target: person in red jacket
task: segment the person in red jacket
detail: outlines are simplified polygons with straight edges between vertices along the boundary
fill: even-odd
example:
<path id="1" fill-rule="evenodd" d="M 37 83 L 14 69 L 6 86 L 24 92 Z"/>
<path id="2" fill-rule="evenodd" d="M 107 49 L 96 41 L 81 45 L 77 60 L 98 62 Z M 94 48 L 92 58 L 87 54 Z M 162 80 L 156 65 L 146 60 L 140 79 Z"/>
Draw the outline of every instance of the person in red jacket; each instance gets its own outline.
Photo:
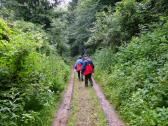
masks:
<path id="1" fill-rule="evenodd" d="M 83 81 L 82 71 L 83 61 L 82 57 L 79 57 L 76 62 L 74 66 L 75 69 L 78 74 L 78 79 Z"/>
<path id="2" fill-rule="evenodd" d="M 84 60 L 82 69 L 82 73 L 85 77 L 85 87 L 88 87 L 88 81 L 90 81 L 91 86 L 93 86 L 92 75 L 92 74 L 94 71 L 94 65 L 92 61 L 89 57 L 85 57 Z"/>

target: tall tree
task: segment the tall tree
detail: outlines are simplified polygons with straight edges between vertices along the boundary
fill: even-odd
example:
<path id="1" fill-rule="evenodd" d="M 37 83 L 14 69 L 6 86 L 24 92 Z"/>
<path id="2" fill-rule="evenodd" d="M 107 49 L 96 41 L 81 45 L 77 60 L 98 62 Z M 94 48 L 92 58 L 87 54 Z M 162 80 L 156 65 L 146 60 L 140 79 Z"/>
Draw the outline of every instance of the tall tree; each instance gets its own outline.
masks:
<path id="1" fill-rule="evenodd" d="M 84 43 L 87 41 L 90 36 L 90 34 L 89 27 L 90 29 L 93 25 L 94 20 L 95 22 L 95 15 L 98 9 L 98 0 L 90 0 L 84 1 L 80 0 L 78 2 L 73 14 L 75 15 L 74 19 L 71 23 L 69 29 L 69 43 L 71 46 L 71 52 L 72 56 L 76 55 L 77 54 L 81 54 L 85 47 L 84 48 Z"/>
<path id="2" fill-rule="evenodd" d="M 38 23 L 44 25 L 45 30 L 46 29 L 50 27 L 51 21 L 51 10 L 59 3 L 58 0 L 53 0 L 55 1 L 51 3 L 50 1 L 46 0 L 27 0 L 23 1 L 21 0 L 17 0 L 17 1 L 19 4 L 20 5 L 18 11 L 17 15 L 23 17 L 25 20 L 35 22 L 33 23 Z"/>
<path id="3" fill-rule="evenodd" d="M 72 56 L 83 53 L 82 50 L 83 52 L 86 48 L 90 48 L 88 47 L 87 47 L 86 43 L 91 36 L 91 32 L 90 29 L 94 27 L 95 24 L 94 23 L 96 20 L 96 13 L 103 10 L 104 11 L 106 10 L 105 6 L 114 6 L 116 2 L 120 1 L 122 0 L 88 0 L 84 1 L 80 0 L 73 0 L 70 4 L 70 5 L 69 9 L 71 13 L 70 14 L 72 20 L 70 20 L 69 35 L 69 43 L 71 46 L 71 50 Z"/>
<path id="4" fill-rule="evenodd" d="M 59 4 L 59 0 L 54 0 L 51 2 L 48 0 L 7 0 L 9 1 L 2 0 L 1 5 L 5 5 L 4 6 L 15 11 L 15 15 L 16 19 L 18 19 L 22 18 L 26 21 L 30 21 L 34 23 L 37 23 L 43 25 L 45 29 L 49 28 L 51 25 L 51 21 L 53 14 L 53 9 Z"/>

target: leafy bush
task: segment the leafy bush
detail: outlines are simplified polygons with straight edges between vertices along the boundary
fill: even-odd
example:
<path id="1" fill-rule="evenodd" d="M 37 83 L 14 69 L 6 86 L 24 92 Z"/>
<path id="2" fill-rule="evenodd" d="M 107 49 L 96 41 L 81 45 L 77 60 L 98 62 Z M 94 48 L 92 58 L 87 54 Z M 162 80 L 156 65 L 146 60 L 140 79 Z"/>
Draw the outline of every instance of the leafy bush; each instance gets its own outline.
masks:
<path id="1" fill-rule="evenodd" d="M 121 46 L 118 52 L 114 53 L 109 50 L 104 51 L 104 50 L 97 52 L 95 59 L 97 63 L 98 71 L 95 77 L 102 81 L 103 85 L 103 89 L 104 89 L 108 99 L 112 102 L 119 111 L 124 120 L 131 126 L 167 126 L 168 114 L 168 87 L 167 83 L 168 77 L 168 33 L 167 28 L 168 30 L 168 22 L 161 27 L 156 29 L 152 32 L 150 32 L 143 34 L 139 37 L 134 37 L 131 41 L 127 46 Z M 103 60 L 108 57 L 108 60 Z"/>
<path id="2" fill-rule="evenodd" d="M 159 20 L 161 16 L 166 17 L 164 13 L 156 13 L 156 11 L 162 9 L 160 8 L 155 7 L 159 5 L 165 6 L 166 5 L 161 5 L 166 1 L 157 1 L 149 0 L 145 1 L 129 0 L 123 0 L 121 1 L 116 3 L 114 7 L 107 7 L 103 10 L 96 13 L 96 21 L 92 24 L 94 24 L 94 26 L 90 28 L 90 32 L 92 33 L 89 38 L 84 44 L 94 53 L 96 49 L 101 48 L 101 49 L 105 47 L 105 48 L 110 47 L 116 50 L 113 51 L 119 51 L 116 49 L 124 43 L 129 43 L 133 36 L 139 36 L 142 34 L 140 33 L 145 33 L 151 31 L 155 28 L 157 27 L 156 22 L 163 23 Z M 166 7 L 164 11 L 167 11 Z"/>
<path id="3" fill-rule="evenodd" d="M 48 119 L 49 115 L 50 119 L 55 108 L 55 105 L 58 101 L 59 95 L 62 91 L 68 78 L 69 70 L 68 66 L 64 62 L 57 54 L 48 43 L 45 32 L 39 27 L 41 26 L 36 26 L 31 23 L 27 23 L 22 21 L 11 22 L 15 25 L 10 27 L 0 18 L 0 121 L 2 126 L 17 126 L 21 125 L 30 126 L 35 126 L 50 125 Z"/>

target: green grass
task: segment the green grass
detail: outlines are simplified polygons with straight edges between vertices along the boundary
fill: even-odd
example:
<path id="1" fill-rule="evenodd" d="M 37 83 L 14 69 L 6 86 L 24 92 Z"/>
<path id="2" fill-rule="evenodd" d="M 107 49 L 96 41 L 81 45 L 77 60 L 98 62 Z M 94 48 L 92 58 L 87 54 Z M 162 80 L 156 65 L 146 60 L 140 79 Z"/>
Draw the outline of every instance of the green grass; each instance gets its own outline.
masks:
<path id="1" fill-rule="evenodd" d="M 56 113 L 59 108 L 60 102 L 61 100 L 62 99 L 57 96 L 53 97 L 55 98 L 54 103 L 53 101 L 53 105 L 52 103 L 49 107 L 47 107 L 40 113 L 42 122 L 41 126 L 51 126 L 54 119 Z"/>

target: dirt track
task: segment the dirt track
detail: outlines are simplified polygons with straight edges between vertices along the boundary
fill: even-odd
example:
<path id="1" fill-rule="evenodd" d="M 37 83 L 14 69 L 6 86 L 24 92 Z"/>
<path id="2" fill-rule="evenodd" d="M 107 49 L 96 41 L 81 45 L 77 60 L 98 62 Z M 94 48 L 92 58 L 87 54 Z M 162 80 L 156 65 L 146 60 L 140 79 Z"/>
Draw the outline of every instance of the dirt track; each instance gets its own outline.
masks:
<path id="1" fill-rule="evenodd" d="M 71 116 L 69 121 L 68 126 L 107 126 L 107 123 L 106 118 L 104 114 L 103 110 L 95 93 L 94 89 L 90 86 L 86 88 L 84 85 L 84 82 L 79 81 L 76 79 L 75 78 L 74 88 L 74 92 L 72 106 Z"/>
<path id="2" fill-rule="evenodd" d="M 74 73 L 72 73 L 71 78 L 67 91 L 64 96 L 64 99 L 53 123 L 53 126 L 101 126 L 124 126 L 124 123 L 121 121 L 113 108 L 106 99 L 101 89 L 98 85 L 93 79 L 93 83 L 94 81 L 93 87 L 90 86 L 86 88 L 84 85 L 84 82 L 79 81 L 76 79 L 74 79 Z"/>

